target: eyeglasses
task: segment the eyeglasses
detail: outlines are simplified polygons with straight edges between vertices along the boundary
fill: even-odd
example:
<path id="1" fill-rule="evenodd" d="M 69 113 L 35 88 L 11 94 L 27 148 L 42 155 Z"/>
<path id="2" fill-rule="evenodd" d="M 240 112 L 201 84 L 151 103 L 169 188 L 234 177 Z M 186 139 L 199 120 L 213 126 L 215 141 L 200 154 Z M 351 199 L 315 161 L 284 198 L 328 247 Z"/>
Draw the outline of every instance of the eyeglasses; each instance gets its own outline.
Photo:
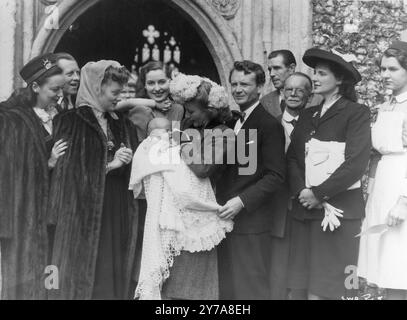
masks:
<path id="1" fill-rule="evenodd" d="M 285 88 L 284 91 L 285 94 L 289 95 L 289 96 L 293 94 L 298 95 L 303 95 L 307 92 L 303 89 L 297 88 Z"/>

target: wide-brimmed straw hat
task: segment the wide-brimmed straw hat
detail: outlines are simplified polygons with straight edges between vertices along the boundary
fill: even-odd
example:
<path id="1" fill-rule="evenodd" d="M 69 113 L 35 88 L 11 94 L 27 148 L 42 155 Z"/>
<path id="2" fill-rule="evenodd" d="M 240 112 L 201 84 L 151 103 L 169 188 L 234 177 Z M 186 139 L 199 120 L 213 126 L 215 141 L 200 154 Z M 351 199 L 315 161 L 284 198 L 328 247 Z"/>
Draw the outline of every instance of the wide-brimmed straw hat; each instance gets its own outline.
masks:
<path id="1" fill-rule="evenodd" d="M 310 67 L 313 68 L 320 62 L 327 61 L 335 64 L 341 68 L 345 77 L 351 80 L 355 84 L 361 81 L 361 75 L 353 65 L 352 63 L 346 61 L 340 56 L 334 53 L 324 50 L 316 48 L 311 48 L 313 49 L 308 49 L 305 53 L 303 57 L 303 62 Z"/>

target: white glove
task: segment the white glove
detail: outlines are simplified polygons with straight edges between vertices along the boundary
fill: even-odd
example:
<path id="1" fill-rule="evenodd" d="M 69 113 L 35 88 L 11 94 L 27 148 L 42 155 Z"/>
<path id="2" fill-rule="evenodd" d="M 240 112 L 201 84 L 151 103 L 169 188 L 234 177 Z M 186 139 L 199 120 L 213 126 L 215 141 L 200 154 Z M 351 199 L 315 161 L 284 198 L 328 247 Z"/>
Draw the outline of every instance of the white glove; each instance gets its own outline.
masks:
<path id="1" fill-rule="evenodd" d="M 334 207 L 325 201 L 322 205 L 324 208 L 325 212 L 325 216 L 321 224 L 322 227 L 324 232 L 325 232 L 328 226 L 332 232 L 340 226 L 341 224 L 338 218 L 339 217 L 343 217 L 342 212 L 343 214 L 343 211 Z"/>

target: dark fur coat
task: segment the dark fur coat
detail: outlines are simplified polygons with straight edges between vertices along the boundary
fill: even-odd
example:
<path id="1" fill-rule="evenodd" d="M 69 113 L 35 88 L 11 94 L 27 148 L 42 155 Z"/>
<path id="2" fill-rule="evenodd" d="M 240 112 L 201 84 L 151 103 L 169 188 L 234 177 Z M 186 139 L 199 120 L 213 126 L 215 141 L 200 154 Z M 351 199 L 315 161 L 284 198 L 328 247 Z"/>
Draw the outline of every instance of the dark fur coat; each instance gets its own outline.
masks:
<path id="1" fill-rule="evenodd" d="M 49 179 L 48 159 L 50 154 L 46 142 L 52 138 L 44 132 L 45 130 L 32 108 L 19 99 L 14 97 L 0 104 L 0 233 L 2 272 L 2 299 L 28 299 L 32 300 L 45 299 L 46 293 L 44 282 L 44 272 L 46 264 L 48 246 L 46 224 L 46 213 L 48 197 Z"/>
<path id="2" fill-rule="evenodd" d="M 56 226 L 55 239 L 52 258 L 52 264 L 59 268 L 59 290 L 51 291 L 51 299 L 91 299 L 93 290 L 100 232 L 101 228 L 104 193 L 106 178 L 107 150 L 107 140 L 90 107 L 81 107 L 59 114 L 54 120 L 54 131 L 55 141 L 62 139 L 68 141 L 68 148 L 66 153 L 58 162 L 54 170 L 51 183 L 49 214 L 49 223 Z M 126 284 L 130 285 L 130 276 L 133 266 L 137 238 L 138 206 L 129 190 L 128 195 L 128 241 L 126 251 Z M 107 116 L 110 129 L 115 137 L 120 137 L 121 142 L 135 151 L 138 144 L 136 130 L 128 120 L 119 115 L 119 119 L 115 120 Z M 128 190 L 130 171 L 130 165 L 118 170 L 124 170 L 120 184 L 124 184 Z M 124 296 L 128 296 L 129 288 L 125 288 Z"/>

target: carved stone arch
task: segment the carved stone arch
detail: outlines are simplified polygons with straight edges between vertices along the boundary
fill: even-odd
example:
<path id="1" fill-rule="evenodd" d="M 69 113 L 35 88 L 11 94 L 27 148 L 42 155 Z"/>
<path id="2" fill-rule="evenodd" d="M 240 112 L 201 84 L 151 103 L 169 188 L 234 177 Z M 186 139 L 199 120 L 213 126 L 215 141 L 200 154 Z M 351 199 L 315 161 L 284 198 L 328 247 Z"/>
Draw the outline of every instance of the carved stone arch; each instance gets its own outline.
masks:
<path id="1" fill-rule="evenodd" d="M 169 4 L 179 9 L 194 26 L 195 26 L 209 50 L 217 68 L 222 84 L 229 87 L 228 80 L 228 75 L 234 61 L 243 59 L 238 43 L 226 21 L 214 9 L 206 0 L 168 0 Z M 64 0 L 58 4 L 59 18 L 59 29 L 49 29 L 45 28 L 45 24 L 46 16 L 42 17 L 37 34 L 34 39 L 30 56 L 33 57 L 41 53 L 53 51 L 65 32 L 78 17 L 100 1 L 100 0 Z"/>

